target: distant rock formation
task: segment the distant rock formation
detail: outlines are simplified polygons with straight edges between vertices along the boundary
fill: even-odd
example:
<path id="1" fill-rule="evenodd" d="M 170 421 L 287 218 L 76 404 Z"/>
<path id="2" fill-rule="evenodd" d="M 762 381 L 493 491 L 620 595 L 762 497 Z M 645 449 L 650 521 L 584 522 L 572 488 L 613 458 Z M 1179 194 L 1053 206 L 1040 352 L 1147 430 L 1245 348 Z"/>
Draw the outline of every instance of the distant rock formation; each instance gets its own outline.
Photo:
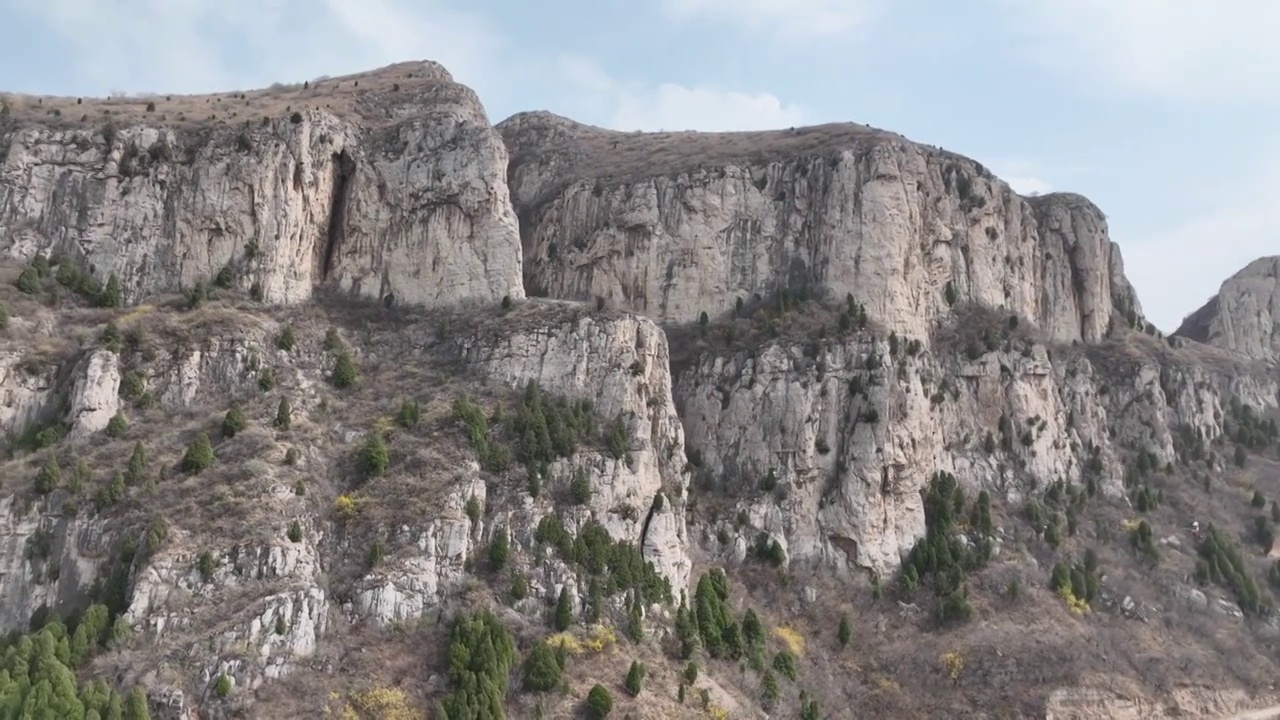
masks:
<path id="1" fill-rule="evenodd" d="M 1257 259 L 1223 282 L 1218 293 L 1199 309 L 1185 319 L 1175 334 L 1261 360 L 1272 361 L 1280 360 L 1280 255 Z"/>

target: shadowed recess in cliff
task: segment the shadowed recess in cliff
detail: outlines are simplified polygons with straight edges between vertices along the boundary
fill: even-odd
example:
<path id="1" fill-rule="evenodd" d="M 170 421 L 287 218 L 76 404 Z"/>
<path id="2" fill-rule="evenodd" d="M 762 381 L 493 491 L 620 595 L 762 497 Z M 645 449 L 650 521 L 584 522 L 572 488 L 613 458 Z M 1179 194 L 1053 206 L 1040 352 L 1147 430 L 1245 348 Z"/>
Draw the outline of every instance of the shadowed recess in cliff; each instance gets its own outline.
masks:
<path id="1" fill-rule="evenodd" d="M 330 208 L 328 225 L 317 275 L 318 281 L 322 283 L 328 280 L 332 273 L 345 233 L 346 212 L 351 192 L 351 183 L 356 170 L 356 163 L 345 150 L 332 156 L 331 168 L 332 176 Z"/>

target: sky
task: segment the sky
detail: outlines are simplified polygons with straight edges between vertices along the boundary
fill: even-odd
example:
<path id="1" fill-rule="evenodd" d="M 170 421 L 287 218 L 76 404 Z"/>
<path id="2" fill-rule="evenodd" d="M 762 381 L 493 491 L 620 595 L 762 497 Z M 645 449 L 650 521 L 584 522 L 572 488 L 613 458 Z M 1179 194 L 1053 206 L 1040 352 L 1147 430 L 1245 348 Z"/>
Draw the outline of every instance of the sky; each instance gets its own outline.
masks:
<path id="1" fill-rule="evenodd" d="M 435 59 L 479 93 L 494 123 L 521 110 L 546 109 L 584 122 L 624 130 L 742 130 L 842 121 L 862 122 L 976 158 L 1021 192 L 1073 191 L 1086 195 L 1102 208 L 1149 319 L 1167 332 L 1216 292 L 1222 281 L 1255 258 L 1280 251 L 1280 3 L 1254 0 L 596 0 L 27 0 L 0 0 L 0 87 L 8 91 L 74 95 L 234 90 L 350 73 L 405 60 Z"/>

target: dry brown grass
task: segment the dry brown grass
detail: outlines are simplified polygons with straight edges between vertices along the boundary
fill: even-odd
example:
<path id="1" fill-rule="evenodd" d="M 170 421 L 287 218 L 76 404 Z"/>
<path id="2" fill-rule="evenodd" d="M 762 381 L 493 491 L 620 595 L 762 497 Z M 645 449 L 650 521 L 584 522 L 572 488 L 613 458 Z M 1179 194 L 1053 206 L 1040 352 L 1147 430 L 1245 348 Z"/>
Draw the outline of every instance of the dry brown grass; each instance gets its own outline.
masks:
<path id="1" fill-rule="evenodd" d="M 417 624 L 378 629 L 364 626 L 338 627 L 320 646 L 317 653 L 299 670 L 279 680 L 268 683 L 245 700 L 253 700 L 252 716 L 289 720 L 321 717 L 328 706 L 337 718 L 336 711 L 347 697 L 373 687 L 399 688 L 405 691 L 418 707 L 428 707 L 428 697 L 442 689 L 439 671 L 448 635 L 429 619 Z"/>
<path id="2" fill-rule="evenodd" d="M 1250 455 L 1247 467 L 1215 474 L 1209 490 L 1203 487 L 1203 465 L 1152 475 L 1150 483 L 1163 492 L 1164 503 L 1141 516 L 1123 500 L 1094 498 L 1082 514 L 1078 532 L 1055 550 L 1032 536 L 1017 507 L 998 508 L 997 525 L 1009 530 L 1000 560 L 967 579 L 975 619 L 960 628 L 938 628 L 929 615 L 934 602 L 926 588 L 903 600 L 919 603 L 921 613 L 902 616 L 892 588 L 877 602 L 865 580 L 832 577 L 804 566 L 794 567 L 785 579 L 758 566 L 735 569 L 732 577 L 748 589 L 748 602 L 804 628 L 811 652 L 804 670 L 804 683 L 822 698 L 824 710 L 838 717 L 1006 717 L 1042 715 L 1047 695 L 1063 687 L 1136 687 L 1155 700 L 1175 688 L 1241 688 L 1251 693 L 1265 693 L 1280 665 L 1274 660 L 1280 629 L 1255 617 L 1240 621 L 1206 610 L 1193 610 L 1176 595 L 1194 587 L 1196 547 L 1187 530 L 1193 519 L 1216 525 L 1238 540 L 1255 579 L 1267 595 L 1268 550 L 1252 540 L 1253 517 L 1269 513 L 1248 508 L 1253 491 L 1259 488 L 1269 501 L 1280 496 L 1280 463 L 1273 452 Z M 1218 374 L 1262 372 L 1262 368 L 1203 345 L 1174 349 L 1163 339 L 1128 332 L 1097 347 L 1051 347 L 1054 360 L 1085 353 L 1096 365 L 1100 382 L 1124 383 L 1138 365 L 1203 366 Z M 1080 559 L 1086 547 L 1098 551 L 1105 575 L 1104 596 L 1084 618 L 1073 615 L 1047 587 L 1051 565 L 1064 558 Z M 968 313 L 958 327 L 935 335 L 935 352 L 960 352 L 968 340 L 981 341 L 984 329 L 1015 351 L 1037 339 L 1025 326 L 1010 331 L 1006 316 Z M 709 354 L 741 353 L 768 336 L 751 339 L 738 326 L 734 342 L 725 342 L 723 321 L 704 332 L 695 326 L 672 331 L 673 347 L 684 348 L 685 361 L 673 355 L 673 365 Z M 1147 519 L 1159 540 L 1174 535 L 1179 542 L 1159 547 L 1163 558 L 1155 567 L 1132 548 L 1125 524 Z M 833 638 L 840 613 L 849 612 L 855 631 L 852 646 L 841 651 Z M 730 507 L 701 493 L 695 514 L 712 524 Z M 942 676 L 938 658 L 954 651 L 965 660 L 955 683 Z M 830 322 L 805 314 L 802 337 L 785 341 L 794 345 Z M 1226 587 L 1199 587 L 1212 602 L 1234 599 Z M 1143 620 L 1127 618 L 1117 608 L 1127 596 L 1137 604 Z M 1005 595 L 1011 578 L 1019 578 L 1022 595 L 1014 602 Z M 817 603 L 804 602 L 798 589 L 806 586 L 818 590 Z M 1232 446 L 1221 444 L 1210 449 L 1226 458 Z M 855 714 L 840 714 L 842 708 L 857 708 Z"/>
<path id="3" fill-rule="evenodd" d="M 442 314 L 325 300 L 305 307 L 267 310 L 228 296 L 191 313 L 167 308 L 59 312 L 85 331 L 95 333 L 109 316 L 142 329 L 157 358 L 213 338 L 238 337 L 262 345 L 261 360 L 275 368 L 278 388 L 263 393 L 250 375 L 234 386 L 211 388 L 192 408 L 131 410 L 132 428 L 123 440 L 100 438 L 66 447 L 68 460 L 86 460 L 95 475 L 86 496 L 126 465 L 134 440 L 145 441 L 155 482 L 134 488 L 107 516 L 119 527 L 138 527 L 163 517 L 173 529 L 169 539 L 190 552 L 277 537 L 301 506 L 324 518 L 338 493 L 355 491 L 369 501 L 344 538 L 357 550 L 373 534 L 437 511 L 442 497 L 455 485 L 457 467 L 472 454 L 451 417 L 451 401 L 464 392 L 488 407 L 513 399 L 512 390 L 484 382 L 456 362 L 454 341 L 463 331 L 484 336 L 572 320 L 588 310 L 565 303 L 523 303 L 507 314 L 494 307 Z M 1262 688 L 1275 673 L 1280 634 L 1264 624 L 1185 610 L 1172 593 L 1194 566 L 1193 547 L 1164 547 L 1161 565 L 1149 568 L 1130 548 L 1121 522 L 1137 516 L 1118 502 L 1092 500 L 1077 534 L 1056 551 L 1033 539 L 1008 507 L 996 523 L 1010 530 L 1001 559 L 968 580 L 976 618 L 959 629 L 939 629 L 930 620 L 927 590 L 915 594 L 923 613 L 903 617 L 892 594 L 874 601 L 866 582 L 795 566 L 784 584 L 779 573 L 751 564 L 732 573 L 737 611 L 753 606 L 768 628 L 791 627 L 803 641 L 800 684 L 783 683 L 782 716 L 794 711 L 800 687 L 817 694 L 828 717 L 961 717 L 1001 711 L 1039 714 L 1048 692 L 1101 676 L 1131 680 L 1154 692 L 1190 683 Z M 428 625 L 377 630 L 335 622 L 320 651 L 287 679 L 264 686 L 250 715 L 315 718 L 333 691 L 342 696 L 374 686 L 402 688 L 424 706 L 442 691 L 443 631 Z M 698 717 L 696 693 L 680 708 L 674 700 L 683 663 L 664 656 L 656 637 L 635 648 L 624 640 L 610 654 L 570 662 L 570 693 L 546 701 L 548 717 L 571 716 L 595 681 L 612 688 L 618 717 L 655 718 Z M 1178 532 L 1193 517 L 1238 534 L 1260 583 L 1267 567 L 1261 548 L 1246 541 L 1254 513 L 1246 504 L 1253 488 L 1280 499 L 1280 462 L 1257 456 L 1232 484 L 1220 480 L 1209 492 L 1185 474 L 1156 475 L 1151 482 L 1164 491 L 1166 503 L 1146 517 L 1161 538 Z M 194 675 L 193 643 L 254 612 L 269 584 L 250 584 L 219 599 L 218 612 L 203 614 L 201 627 L 175 633 L 154 647 L 105 656 L 94 670 L 116 675 L 164 662 Z M 1049 567 L 1060 557 L 1078 557 L 1085 547 L 1097 548 L 1106 574 L 1106 594 L 1116 600 L 1130 595 L 1144 610 L 1147 621 L 1130 620 L 1100 605 L 1086 617 L 1073 616 L 1047 588 Z M 419 426 L 390 432 L 391 473 L 366 483 L 358 477 L 359 434 L 393 417 L 401 399 L 412 396 L 423 403 Z M 331 362 L 322 347 L 327 328 L 335 326 L 359 361 L 362 379 L 353 390 L 338 391 L 321 382 Z M 703 670 L 748 707 L 757 695 L 759 678 L 736 664 L 699 660 Z M 172 470 L 195 433 L 204 430 L 212 437 L 219 462 L 197 477 Z M 734 352 L 762 339 L 744 329 L 740 346 L 713 335 L 703 342 L 695 327 L 687 339 L 673 333 L 673 347 L 687 342 L 697 352 Z M 325 568 L 335 602 L 350 596 L 359 550 Z M 27 488 L 43 454 L 21 456 L 0 468 L 8 488 Z M 834 314 L 813 311 L 779 330 L 792 343 L 834 323 Z M 217 426 L 232 399 L 243 403 L 251 428 L 231 439 L 221 439 Z M 633 701 L 620 686 L 633 656 L 650 666 L 645 693 Z M 494 593 L 478 580 L 448 600 L 451 611 L 489 601 Z M 297 346 L 285 359 L 270 349 L 276 330 L 288 322 L 296 329 Z M 506 617 L 524 649 L 547 629 L 538 622 Z M 279 399 L 294 399 L 294 427 L 284 432 L 269 427 Z M 513 478 L 485 476 L 495 497 L 523 498 Z M 842 651 L 834 639 L 841 612 L 853 620 L 854 642 Z M 307 485 L 305 497 L 271 500 L 271 488 L 301 480 Z M 938 658 L 955 651 L 965 663 L 953 682 Z M 1161 341 L 1134 335 L 1139 354 L 1167 352 Z M 297 468 L 283 465 L 284 450 L 292 445 L 306 450 Z M 511 704 L 515 718 L 532 716 L 532 701 L 516 696 Z M 1012 602 L 1003 594 L 1011 577 L 1020 577 L 1023 596 Z M 692 530 L 717 504 L 701 498 Z M 816 589 L 818 602 L 804 601 L 804 587 Z"/>
<path id="4" fill-rule="evenodd" d="M 662 176 L 696 173 L 710 178 L 723 177 L 727 166 L 748 166 L 760 171 L 773 163 L 786 162 L 802 177 L 835 166 L 843 152 L 862 156 L 876 146 L 888 143 L 910 145 L 986 179 L 994 176 L 980 163 L 940 148 L 916 143 L 895 133 L 852 122 L 763 131 L 721 132 L 621 132 L 587 125 L 547 112 L 520 113 L 496 125 L 511 155 L 509 176 L 516 178 L 524 165 L 533 165 L 553 178 L 549 183 L 527 186 L 519 182 L 513 183 L 513 202 L 525 222 L 534 218 L 541 207 L 571 183 L 594 180 L 597 195 L 608 187 L 635 183 Z"/>
<path id="5" fill-rule="evenodd" d="M 663 326 L 669 341 L 672 378 L 677 378 L 703 358 L 732 356 L 741 353 L 754 353 L 769 344 L 805 347 L 807 357 L 816 357 L 816 351 L 825 340 L 833 341 L 841 337 L 839 321 L 844 305 L 831 298 L 818 298 L 799 302 L 780 315 L 769 300 L 756 297 L 744 302 L 742 314 L 734 312 L 718 318 L 710 318 L 705 328 L 696 323 L 670 324 Z M 866 341 L 883 334 L 883 327 L 870 321 L 865 329 L 851 328 L 844 337 Z"/>
<path id="6" fill-rule="evenodd" d="M 823 156 L 844 150 L 864 148 L 877 142 L 906 140 L 901 135 L 855 123 L 835 123 L 805 127 L 764 131 L 724 132 L 620 132 L 583 124 L 546 112 L 519 113 L 497 125 L 511 151 L 513 168 L 540 157 L 555 157 L 566 163 L 557 165 L 560 177 L 566 181 L 595 178 L 621 182 L 700 168 L 711 169 L 748 160 L 755 166 L 786 158 Z"/>
<path id="7" fill-rule="evenodd" d="M 785 577 L 755 565 L 734 571 L 732 578 L 744 588 L 738 602 L 768 611 L 769 623 L 787 622 L 807 639 L 801 682 L 819 697 L 832 717 L 916 717 L 1039 716 L 1050 693 L 1064 687 L 1137 687 L 1154 700 L 1177 688 L 1242 688 L 1251 693 L 1265 693 L 1280 665 L 1275 659 L 1280 630 L 1259 619 L 1236 620 L 1210 611 L 1192 609 L 1174 594 L 1177 586 L 1198 587 L 1192 579 L 1197 552 L 1187 530 L 1191 518 L 1214 523 L 1237 539 L 1261 588 L 1266 586 L 1267 550 L 1248 539 L 1253 516 L 1267 512 L 1251 510 L 1247 502 L 1256 486 L 1270 499 L 1280 492 L 1280 462 L 1270 455 L 1251 458 L 1240 487 L 1216 486 L 1208 492 L 1184 474 L 1158 475 L 1151 482 L 1164 491 L 1165 504 L 1142 516 L 1120 502 L 1097 497 L 1088 504 L 1077 534 L 1055 549 L 1032 537 L 1016 508 L 997 507 L 996 525 L 1009 531 L 999 558 L 966 580 L 975 617 L 961 627 L 938 627 L 930 615 L 934 602 L 926 587 L 904 597 L 890 584 L 876 601 L 866 581 L 795 567 Z M 1056 560 L 1081 557 L 1086 547 L 1097 551 L 1104 574 L 1103 597 L 1086 616 L 1075 616 L 1048 587 L 1049 570 Z M 1153 525 L 1157 538 L 1176 536 L 1181 544 L 1160 545 L 1161 562 L 1153 566 L 1132 549 L 1123 522 L 1141 517 Z M 840 613 L 849 613 L 854 633 L 849 647 L 841 649 L 834 636 Z M 955 651 L 964 663 L 955 681 L 948 679 L 938 658 Z M 1117 608 L 1124 597 L 1132 597 L 1144 619 L 1127 618 Z M 1229 589 L 1200 586 L 1212 604 L 1217 597 L 1232 599 Z M 1020 581 L 1019 597 L 1011 600 L 1006 591 L 1013 577 Z M 903 614 L 897 600 L 918 604 L 919 612 Z M 805 587 L 818 593 L 814 604 L 801 598 Z M 858 708 L 854 715 L 842 715 L 840 708 Z"/>
<path id="8" fill-rule="evenodd" d="M 193 129 L 221 125 L 234 125 L 259 121 L 263 118 L 279 119 L 293 112 L 321 109 L 339 116 L 357 119 L 366 124 L 375 125 L 403 119 L 387 109 L 396 105 L 421 104 L 435 98 L 456 98 L 472 95 L 471 91 L 453 83 L 450 75 L 438 64 L 430 62 L 404 62 L 360 73 L 288 84 L 276 84 L 268 88 L 197 95 L 156 94 L 101 98 L 83 98 L 0 93 L 0 102 L 9 107 L 13 122 L 19 126 L 34 125 L 59 129 L 71 129 L 104 125 L 109 121 L 118 126 L 136 124 L 165 124 Z"/>

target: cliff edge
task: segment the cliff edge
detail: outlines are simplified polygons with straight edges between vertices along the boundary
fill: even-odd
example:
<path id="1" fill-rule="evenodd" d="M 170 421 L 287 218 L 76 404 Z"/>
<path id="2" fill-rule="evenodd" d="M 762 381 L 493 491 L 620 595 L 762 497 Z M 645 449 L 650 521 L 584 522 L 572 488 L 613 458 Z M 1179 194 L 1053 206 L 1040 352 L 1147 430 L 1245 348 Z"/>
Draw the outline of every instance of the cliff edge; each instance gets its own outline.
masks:
<path id="1" fill-rule="evenodd" d="M 67 259 L 85 276 L 74 284 L 98 289 L 115 276 L 125 303 L 214 281 L 246 290 L 269 304 L 305 302 L 317 287 L 334 286 L 357 296 L 416 305 L 445 305 L 465 301 L 523 297 L 519 237 L 505 182 L 506 152 L 473 91 L 457 83 L 436 63 L 402 63 L 366 73 L 256 91 L 200 96 L 168 96 L 89 99 L 0 95 L 0 253 L 25 261 L 41 254 Z"/>
<path id="2" fill-rule="evenodd" d="M 1204 305 L 1185 319 L 1175 334 L 1264 361 L 1280 360 L 1280 255 L 1257 259 L 1223 282 L 1219 292 Z"/>
<path id="3" fill-rule="evenodd" d="M 849 294 L 890 330 L 922 338 L 956 306 L 971 303 L 1017 315 L 1036 324 L 1053 340 L 1095 342 L 1109 335 L 1115 317 L 1132 326 L 1146 325 L 1101 211 L 1082 196 L 1061 193 L 1024 199 L 975 161 L 863 125 L 834 124 L 774 131 L 721 133 L 623 133 L 587 126 L 544 112 L 518 114 L 497 125 L 512 156 L 507 178 L 521 223 L 526 289 L 532 294 L 571 299 L 600 297 L 664 321 L 683 322 L 728 316 L 744 304 L 782 289 L 821 293 L 841 301 Z"/>

